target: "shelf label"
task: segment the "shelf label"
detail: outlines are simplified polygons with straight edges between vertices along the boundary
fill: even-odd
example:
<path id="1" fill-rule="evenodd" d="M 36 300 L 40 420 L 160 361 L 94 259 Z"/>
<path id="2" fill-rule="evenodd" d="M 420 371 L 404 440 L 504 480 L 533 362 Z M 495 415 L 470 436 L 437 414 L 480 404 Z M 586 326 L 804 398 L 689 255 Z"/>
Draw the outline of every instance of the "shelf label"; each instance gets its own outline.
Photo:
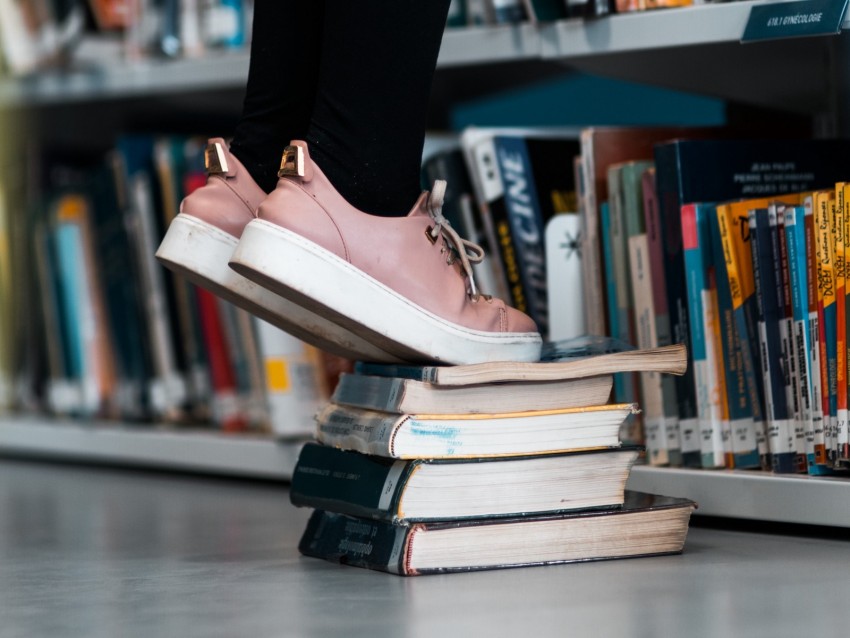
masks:
<path id="1" fill-rule="evenodd" d="M 749 42 L 794 37 L 839 34 L 849 0 L 803 0 L 798 1 L 770 3 L 753 6 L 741 42 Z"/>

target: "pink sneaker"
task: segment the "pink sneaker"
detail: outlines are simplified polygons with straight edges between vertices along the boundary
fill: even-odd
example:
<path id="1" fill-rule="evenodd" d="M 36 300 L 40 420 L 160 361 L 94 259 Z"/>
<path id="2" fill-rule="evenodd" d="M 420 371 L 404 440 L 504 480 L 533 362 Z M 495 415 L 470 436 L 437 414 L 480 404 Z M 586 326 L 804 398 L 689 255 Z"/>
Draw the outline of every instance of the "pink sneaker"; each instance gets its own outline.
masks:
<path id="1" fill-rule="evenodd" d="M 179 214 L 172 222 L 156 254 L 160 262 L 189 280 L 295 336 L 324 350 L 347 358 L 397 363 L 398 358 L 385 352 L 348 330 L 247 280 L 228 267 L 228 262 L 246 225 L 254 218 L 256 209 L 266 195 L 235 156 L 230 153 L 224 140 L 216 138 L 209 141 L 205 155 L 208 177 L 206 185 L 196 190 L 183 200 Z"/>
<path id="2" fill-rule="evenodd" d="M 490 296 L 480 295 L 475 285 L 470 264 L 481 260 L 481 247 L 461 239 L 440 214 L 446 182 L 436 182 L 433 194 L 423 193 L 407 217 L 385 218 L 366 214 L 349 205 L 310 158 L 306 143 L 297 141 L 285 149 L 277 188 L 259 207 L 256 219 L 247 225 L 230 262 L 232 268 L 261 285 L 357 333 L 380 348 L 408 361 L 462 364 L 501 360 L 534 361 L 539 358 L 541 339 L 531 318 Z"/>

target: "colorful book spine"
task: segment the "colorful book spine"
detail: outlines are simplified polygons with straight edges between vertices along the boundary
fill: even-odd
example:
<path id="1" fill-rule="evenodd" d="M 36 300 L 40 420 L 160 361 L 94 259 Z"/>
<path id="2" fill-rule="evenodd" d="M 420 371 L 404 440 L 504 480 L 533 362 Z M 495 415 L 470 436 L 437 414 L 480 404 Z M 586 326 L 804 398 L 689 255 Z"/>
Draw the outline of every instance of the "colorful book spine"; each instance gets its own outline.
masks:
<path id="1" fill-rule="evenodd" d="M 789 407 L 789 417 L 792 423 L 796 454 L 795 459 L 796 471 L 803 473 L 807 471 L 804 425 L 804 420 L 800 403 L 800 371 L 794 349 L 794 322 L 787 242 L 785 227 L 785 204 L 776 201 L 769 206 L 771 226 L 771 237 L 774 253 L 774 269 L 777 279 L 777 296 L 779 304 L 780 324 L 780 334 L 782 341 L 782 361 L 786 382 L 786 400 Z"/>
<path id="2" fill-rule="evenodd" d="M 797 399 L 804 438 L 807 467 L 810 474 L 821 474 L 820 467 L 815 461 L 814 428 L 815 397 L 812 380 L 811 337 L 809 322 L 809 292 L 807 284 L 807 275 L 808 271 L 806 245 L 805 208 L 801 206 L 785 208 L 785 228 L 793 317 L 793 353 L 797 363 L 798 383 L 796 387 Z"/>
<path id="3" fill-rule="evenodd" d="M 750 241 L 758 311 L 758 332 L 762 355 L 760 359 L 764 385 L 765 409 L 768 427 L 768 446 L 770 451 L 773 471 L 779 473 L 791 473 L 796 470 L 795 463 L 796 448 L 794 439 L 792 422 L 789 415 L 782 361 L 781 337 L 779 330 L 779 308 L 771 231 L 771 222 L 768 208 L 757 207 L 749 210 Z"/>
<path id="4" fill-rule="evenodd" d="M 603 202 L 599 205 L 602 245 L 602 251 L 604 270 L 606 303 L 608 308 L 616 308 L 617 300 L 617 291 L 613 258 L 613 248 L 610 236 L 610 207 L 608 202 Z M 637 400 L 632 373 L 616 373 L 614 378 L 613 396 L 616 403 L 631 403 Z M 628 444 L 645 444 L 646 436 L 641 418 L 630 417 L 624 423 L 620 433 L 621 440 Z M 619 329 L 618 316 L 616 312 L 611 312 L 608 318 L 611 335 L 617 335 Z"/>
<path id="5" fill-rule="evenodd" d="M 668 306 L 664 256 L 664 244 L 663 229 L 660 219 L 654 167 L 650 167 L 642 174 L 641 181 L 644 209 L 644 218 L 653 284 L 652 288 L 653 304 L 655 310 L 657 346 L 669 345 L 673 343 Z M 678 379 L 665 374 L 662 379 L 664 402 L 664 414 L 677 417 L 677 431 L 682 458 L 682 465 L 689 467 L 701 467 L 701 458 L 698 419 L 695 414 L 688 413 L 683 417 L 677 397 L 678 389 Z"/>
<path id="6" fill-rule="evenodd" d="M 743 469 L 759 467 L 760 461 L 756 433 L 757 429 L 762 427 L 762 414 L 753 382 L 754 370 L 745 368 L 745 360 L 737 330 L 719 225 L 716 214 L 712 214 L 709 221 L 710 239 L 714 265 L 714 273 L 720 329 L 723 367 L 725 378 L 726 408 L 731 430 L 734 467 Z"/>
<path id="7" fill-rule="evenodd" d="M 845 376 L 848 387 L 848 417 L 845 421 L 844 430 L 839 433 L 840 442 L 839 456 L 843 459 L 850 459 L 850 287 L 847 283 L 848 275 L 850 275 L 850 183 L 840 182 L 842 192 L 843 212 L 844 261 L 845 267 L 845 295 L 843 301 L 845 308 L 845 332 L 847 336 L 846 347 L 844 355 L 846 364 Z"/>
<path id="8" fill-rule="evenodd" d="M 826 412 L 824 412 L 823 387 L 826 382 L 822 363 L 825 359 L 821 353 L 823 329 L 822 324 L 822 308 L 818 270 L 815 212 L 814 211 L 814 194 L 809 194 L 803 197 L 804 220 L 806 239 L 807 283 L 809 322 L 810 366 L 813 402 L 813 420 L 812 441 L 815 457 L 814 464 L 825 467 L 826 462 L 825 441 L 825 431 L 828 418 L 828 402 Z"/>
<path id="9" fill-rule="evenodd" d="M 717 205 L 716 211 L 729 286 L 731 292 L 734 318 L 742 353 L 750 394 L 753 399 L 753 406 L 764 406 L 764 395 L 763 378 L 761 374 L 757 321 L 757 313 L 748 220 L 746 214 L 746 209 L 734 204 Z M 765 428 L 764 411 L 760 420 L 756 418 L 756 440 L 762 467 L 770 468 L 770 456 Z"/>
<path id="10" fill-rule="evenodd" d="M 846 208 L 844 182 L 835 185 L 835 200 L 833 224 L 833 237 L 835 249 L 836 303 L 836 382 L 837 420 L 835 436 L 835 450 L 836 458 L 840 457 L 848 443 L 848 385 L 847 362 L 847 319 L 845 302 L 846 298 L 846 238 L 845 231 L 846 225 L 845 214 Z"/>
<path id="11" fill-rule="evenodd" d="M 544 335 L 548 329 L 548 312 L 545 259 L 544 224 L 532 167 L 525 141 L 519 137 L 497 136 L 493 140 L 498 167 L 504 188 L 503 197 L 517 266 L 526 304 L 526 311 L 535 321 Z"/>
<path id="12" fill-rule="evenodd" d="M 815 192 L 814 199 L 815 231 L 818 284 L 818 313 L 821 320 L 819 327 L 821 340 L 820 346 L 821 364 L 822 392 L 824 407 L 824 438 L 827 465 L 832 465 L 834 460 L 834 436 L 837 420 L 837 383 L 836 303 L 833 230 L 834 216 L 831 211 L 835 204 L 834 192 L 824 190 Z"/>
<path id="13" fill-rule="evenodd" d="M 716 302 L 716 291 L 712 290 L 710 283 L 713 277 L 710 245 L 708 239 L 708 215 L 713 208 L 694 204 L 687 204 L 682 207 L 681 219 L 688 298 L 688 311 L 694 319 L 691 324 L 690 343 L 694 374 L 700 428 L 701 458 L 703 467 L 710 468 L 727 466 L 724 449 L 724 428 L 722 422 L 722 413 L 720 379 L 720 367 L 716 358 L 715 338 Z"/>
<path id="14" fill-rule="evenodd" d="M 663 399 L 661 382 L 661 375 L 654 373 L 641 373 L 640 378 L 640 390 L 642 414 L 649 462 L 653 465 L 673 465 L 680 464 L 680 458 L 674 458 L 673 450 L 668 448 L 666 435 L 668 426 L 663 409 Z M 631 285 L 635 303 L 635 320 L 637 332 L 637 346 L 642 347 L 653 347 L 648 344 L 654 343 L 655 325 L 655 317 L 651 307 L 645 301 L 651 297 L 652 278 L 648 266 L 646 239 L 645 232 L 631 237 L 628 241 L 630 263 Z"/>

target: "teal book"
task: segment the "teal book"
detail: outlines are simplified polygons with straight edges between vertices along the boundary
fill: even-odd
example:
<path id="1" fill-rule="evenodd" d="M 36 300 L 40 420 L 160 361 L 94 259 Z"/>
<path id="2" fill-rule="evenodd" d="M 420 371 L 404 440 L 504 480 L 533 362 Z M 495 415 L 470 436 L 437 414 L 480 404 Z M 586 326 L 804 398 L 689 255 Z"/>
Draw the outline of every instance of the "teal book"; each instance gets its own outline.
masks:
<path id="1" fill-rule="evenodd" d="M 795 457 L 796 449 L 792 420 L 790 416 L 786 392 L 785 372 L 782 362 L 779 307 L 776 282 L 777 274 L 774 263 L 774 248 L 771 236 L 771 223 L 768 209 L 756 208 L 749 211 L 750 242 L 758 313 L 758 336 L 762 355 L 760 359 L 764 382 L 765 404 L 768 427 L 768 442 L 772 460 L 772 469 L 778 473 L 791 473 L 796 471 Z"/>
<path id="2" fill-rule="evenodd" d="M 463 572 L 502 568 L 535 566 L 681 553 L 684 547 L 690 517 L 697 504 L 685 499 L 626 491 L 624 506 L 605 510 L 586 510 L 548 515 L 432 522 L 403 525 L 317 510 L 312 514 L 299 544 L 299 551 L 304 555 L 342 564 L 408 576 L 436 573 Z"/>
<path id="3" fill-rule="evenodd" d="M 627 475 L 639 454 L 639 448 L 618 448 L 582 451 L 573 453 L 503 458 L 475 458 L 456 460 L 413 459 L 401 461 L 310 443 L 303 448 L 293 473 L 290 497 L 294 505 L 362 517 L 399 522 L 485 518 L 583 509 L 622 506 Z"/>
<path id="4" fill-rule="evenodd" d="M 792 336 L 793 352 L 797 362 L 798 382 L 796 387 L 797 399 L 806 447 L 806 460 L 809 474 L 818 475 L 832 473 L 828 467 L 816 462 L 814 440 L 814 414 L 820 397 L 815 395 L 815 386 L 813 381 L 812 362 L 810 355 L 812 349 L 809 311 L 807 242 L 805 220 L 805 206 L 789 206 L 784 210 L 786 242 L 793 318 Z"/>
<path id="5" fill-rule="evenodd" d="M 694 319 L 690 325 L 690 353 L 693 364 L 697 410 L 700 426 L 700 443 L 702 466 L 706 468 L 726 467 L 725 448 L 731 449 L 731 436 L 728 418 L 724 422 L 721 372 L 723 361 L 718 356 L 715 327 L 718 317 L 715 275 L 710 239 L 709 223 L 715 207 L 707 205 L 687 204 L 681 208 L 681 221 L 688 306 L 688 311 Z"/>
<path id="6" fill-rule="evenodd" d="M 613 260 L 613 247 L 610 234 L 610 206 L 608 202 L 602 202 L 600 206 L 600 228 L 601 232 L 606 302 L 607 307 L 611 309 L 617 309 L 617 291 L 614 265 Z M 628 373 L 619 373 L 614 375 L 614 400 L 618 402 L 633 402 L 637 399 L 633 379 L 633 375 Z M 614 335 L 619 334 L 619 313 L 612 311 L 608 315 L 609 334 Z M 637 442 L 637 437 L 633 438 Z"/>

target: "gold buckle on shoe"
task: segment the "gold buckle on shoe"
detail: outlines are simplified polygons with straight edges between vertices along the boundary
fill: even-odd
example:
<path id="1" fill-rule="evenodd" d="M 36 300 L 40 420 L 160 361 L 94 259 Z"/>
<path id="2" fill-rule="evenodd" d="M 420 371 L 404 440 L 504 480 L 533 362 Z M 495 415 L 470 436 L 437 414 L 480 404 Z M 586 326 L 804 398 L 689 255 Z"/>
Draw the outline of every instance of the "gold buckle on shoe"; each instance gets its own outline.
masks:
<path id="1" fill-rule="evenodd" d="M 306 172 L 305 165 L 304 149 L 300 146 L 294 145 L 290 145 L 285 148 L 282 156 L 280 168 L 278 172 L 278 177 L 282 177 L 286 176 L 293 177 L 305 177 Z"/>
<path id="2" fill-rule="evenodd" d="M 222 143 L 216 142 L 207 145 L 204 153 L 205 169 L 208 174 L 225 174 L 229 172 L 229 168 L 226 155 Z"/>

